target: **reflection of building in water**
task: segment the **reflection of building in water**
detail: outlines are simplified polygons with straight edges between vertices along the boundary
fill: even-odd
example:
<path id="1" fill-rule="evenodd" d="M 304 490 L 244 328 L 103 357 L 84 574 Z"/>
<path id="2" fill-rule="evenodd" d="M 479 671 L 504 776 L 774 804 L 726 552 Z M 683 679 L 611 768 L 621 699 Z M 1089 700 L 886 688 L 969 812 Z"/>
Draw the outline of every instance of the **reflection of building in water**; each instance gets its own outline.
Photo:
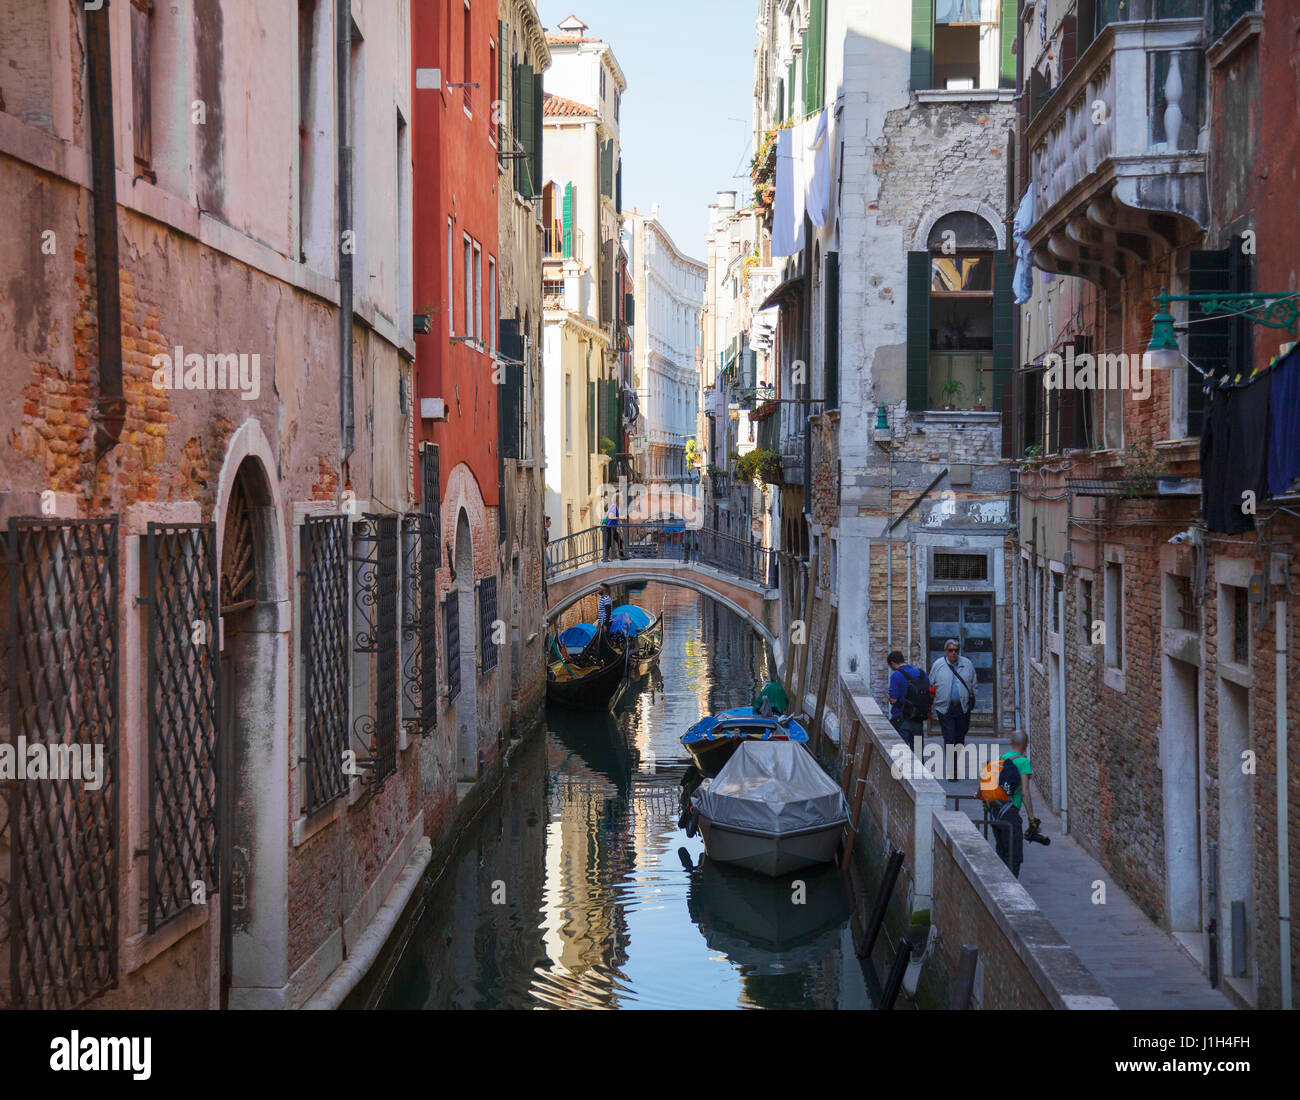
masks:
<path id="1" fill-rule="evenodd" d="M 773 666 L 767 644 L 732 612 L 711 600 L 705 600 L 702 605 L 701 632 L 705 650 L 711 653 L 713 674 L 709 681 L 710 689 L 702 699 L 702 705 L 707 713 L 714 713 L 729 706 L 746 705 L 769 676 Z"/>
<path id="2" fill-rule="evenodd" d="M 551 965 L 533 979 L 533 994 L 543 1001 L 567 1007 L 615 1007 L 617 971 L 626 963 L 629 938 L 624 915 L 615 903 L 617 894 L 611 885 L 629 875 L 636 859 L 629 836 L 626 780 L 595 770 L 565 742 L 548 737 L 549 771 L 547 838 L 541 924 L 544 948 Z M 622 737 L 610 722 L 591 721 L 585 733 L 588 738 Z"/>

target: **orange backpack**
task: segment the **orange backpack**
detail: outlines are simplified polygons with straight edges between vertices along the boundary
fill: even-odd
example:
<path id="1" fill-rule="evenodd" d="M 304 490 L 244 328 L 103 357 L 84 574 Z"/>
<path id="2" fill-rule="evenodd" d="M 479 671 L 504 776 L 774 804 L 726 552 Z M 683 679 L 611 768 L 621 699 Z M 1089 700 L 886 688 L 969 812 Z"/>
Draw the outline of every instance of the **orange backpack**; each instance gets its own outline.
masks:
<path id="1" fill-rule="evenodd" d="M 1014 756 L 1007 756 L 995 761 L 988 762 L 981 771 L 979 795 L 981 800 L 991 803 L 999 803 L 1010 802 L 1019 789 L 1021 776 L 1014 762 Z"/>

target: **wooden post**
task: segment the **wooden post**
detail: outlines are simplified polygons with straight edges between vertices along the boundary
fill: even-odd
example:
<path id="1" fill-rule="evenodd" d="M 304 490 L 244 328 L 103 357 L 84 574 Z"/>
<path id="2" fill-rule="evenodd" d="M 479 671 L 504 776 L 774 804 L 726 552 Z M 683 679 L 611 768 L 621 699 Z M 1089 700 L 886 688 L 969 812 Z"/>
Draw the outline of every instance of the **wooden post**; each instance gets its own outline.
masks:
<path id="1" fill-rule="evenodd" d="M 856 761 L 855 755 L 859 734 L 862 727 L 859 719 L 855 716 L 852 721 L 846 741 L 842 739 L 841 748 L 844 761 L 841 782 L 841 788 L 847 798 L 851 796 L 849 785 Z"/>
<path id="2" fill-rule="evenodd" d="M 863 750 L 858 753 L 849 774 L 849 784 L 852 790 L 851 796 L 847 790 L 846 795 L 851 800 L 851 814 L 843 846 L 841 870 L 848 869 L 853 848 L 859 830 L 861 809 L 866 787 L 866 781 L 874 748 L 874 744 L 865 728 L 861 728 L 861 733 L 865 740 Z"/>
<path id="3" fill-rule="evenodd" d="M 801 713 L 806 692 L 807 680 L 807 666 L 811 647 L 809 636 L 814 608 L 814 595 L 819 574 L 819 551 L 813 553 L 810 567 L 802 621 L 805 640 L 800 656 L 800 664 L 797 683 L 798 694 L 794 703 L 794 713 Z"/>
<path id="4" fill-rule="evenodd" d="M 823 660 L 819 682 L 813 728 L 815 732 L 810 738 L 810 743 L 824 746 L 825 737 L 823 723 L 831 669 L 837 655 L 837 626 L 838 608 L 832 607 L 828 624 L 825 644 L 823 650 Z"/>

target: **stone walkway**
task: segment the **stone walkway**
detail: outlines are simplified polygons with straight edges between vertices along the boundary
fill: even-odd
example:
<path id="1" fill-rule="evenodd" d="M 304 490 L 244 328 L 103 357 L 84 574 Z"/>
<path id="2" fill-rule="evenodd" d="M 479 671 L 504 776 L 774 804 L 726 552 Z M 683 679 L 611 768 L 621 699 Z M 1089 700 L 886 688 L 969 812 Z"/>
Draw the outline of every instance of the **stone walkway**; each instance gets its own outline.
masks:
<path id="1" fill-rule="evenodd" d="M 1050 811 L 1035 785 L 1032 791 L 1035 808 L 1045 834 L 1051 838 L 1051 846 L 1027 844 L 1019 881 L 1120 1009 L 1201 1010 L 1235 1008 L 1226 995 L 1210 987 L 1208 979 L 1175 940 L 1151 921 L 1102 868 L 1070 837 L 1061 835 L 1059 821 Z M 948 794 L 974 795 L 978 789 L 978 779 L 942 783 Z M 979 801 L 963 798 L 959 807 L 977 822 L 983 817 Z M 1095 904 L 1091 901 L 1097 879 L 1105 883 L 1106 904 Z M 970 738 L 970 743 L 991 744 L 990 738 Z"/>

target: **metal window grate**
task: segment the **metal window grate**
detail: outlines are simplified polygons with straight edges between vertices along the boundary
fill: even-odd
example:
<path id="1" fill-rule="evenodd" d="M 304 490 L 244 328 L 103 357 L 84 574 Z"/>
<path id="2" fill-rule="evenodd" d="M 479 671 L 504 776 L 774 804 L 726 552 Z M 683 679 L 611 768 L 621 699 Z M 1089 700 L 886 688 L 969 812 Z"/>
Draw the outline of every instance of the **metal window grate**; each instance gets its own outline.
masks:
<path id="1" fill-rule="evenodd" d="M 1250 660 L 1250 615 L 1248 593 L 1244 587 L 1231 586 L 1233 626 L 1232 641 L 1233 662 L 1248 664 Z"/>
<path id="2" fill-rule="evenodd" d="M 935 553 L 934 558 L 934 566 L 935 580 L 946 581 L 971 581 L 988 579 L 988 555 L 973 554 Z"/>
<path id="3" fill-rule="evenodd" d="M 311 517 L 304 523 L 303 618 L 303 664 L 305 683 L 305 756 L 299 760 L 305 767 L 304 813 L 313 813 L 347 791 L 348 779 L 344 769 L 344 753 L 347 748 L 349 651 L 348 627 L 347 518 L 343 516 Z"/>
<path id="4" fill-rule="evenodd" d="M 498 663 L 498 647 L 494 639 L 497 616 L 497 577 L 486 577 L 478 584 L 479 628 L 479 640 L 481 656 L 480 672 L 485 673 L 495 668 Z"/>
<path id="5" fill-rule="evenodd" d="M 437 711 L 436 698 L 436 628 L 437 624 L 436 571 L 439 555 L 437 532 L 429 515 L 411 514 L 403 519 L 403 613 L 401 626 L 404 655 L 402 705 L 403 720 L 409 733 L 426 736 L 436 728 Z"/>
<path id="6" fill-rule="evenodd" d="M 7 956 L 7 989 L 0 990 L 0 1003 L 29 1008 L 69 1010 L 115 986 L 118 978 L 118 583 L 117 518 L 80 520 L 11 519 L 2 549 L 9 590 L 5 621 L 9 715 L 6 738 L 16 749 L 19 737 L 26 742 L 102 751 L 102 783 L 92 791 L 83 780 L 8 780 L 2 785 L 5 811 L 1 823 L 0 900 L 7 894 L 7 910 L 0 915 L 0 956 Z"/>
<path id="7" fill-rule="evenodd" d="M 460 650 L 459 627 L 459 594 L 454 588 L 443 601 L 443 609 L 446 639 L 445 645 L 447 672 L 447 700 L 449 705 L 459 695 L 461 688 Z"/>
<path id="8" fill-rule="evenodd" d="M 430 443 L 425 443 L 420 451 L 421 469 L 421 485 L 422 491 L 421 502 L 422 512 L 431 517 L 434 531 L 440 532 L 440 470 L 438 446 Z"/>
<path id="9" fill-rule="evenodd" d="M 396 770 L 398 703 L 398 567 L 397 553 L 399 518 L 394 515 L 367 515 L 354 526 L 355 604 L 359 623 L 355 638 L 355 652 L 375 654 L 374 712 L 357 716 L 352 731 L 360 740 L 366 766 L 365 781 L 378 785 Z"/>
<path id="10" fill-rule="evenodd" d="M 1199 632 L 1199 612 L 1195 601 L 1191 577 L 1179 575 L 1174 578 L 1175 589 L 1177 600 L 1176 610 L 1178 615 L 1181 629 L 1192 632 Z"/>
<path id="11" fill-rule="evenodd" d="M 1062 628 L 1061 619 L 1061 595 L 1063 591 L 1063 574 L 1051 572 L 1051 614 L 1052 632 L 1060 634 Z"/>
<path id="12" fill-rule="evenodd" d="M 145 597 L 148 610 L 149 769 L 149 928 L 151 932 L 190 906 L 194 884 L 201 881 L 210 892 L 218 889 L 219 751 L 219 651 L 215 530 L 214 524 L 148 524 L 146 544 L 147 574 Z"/>

